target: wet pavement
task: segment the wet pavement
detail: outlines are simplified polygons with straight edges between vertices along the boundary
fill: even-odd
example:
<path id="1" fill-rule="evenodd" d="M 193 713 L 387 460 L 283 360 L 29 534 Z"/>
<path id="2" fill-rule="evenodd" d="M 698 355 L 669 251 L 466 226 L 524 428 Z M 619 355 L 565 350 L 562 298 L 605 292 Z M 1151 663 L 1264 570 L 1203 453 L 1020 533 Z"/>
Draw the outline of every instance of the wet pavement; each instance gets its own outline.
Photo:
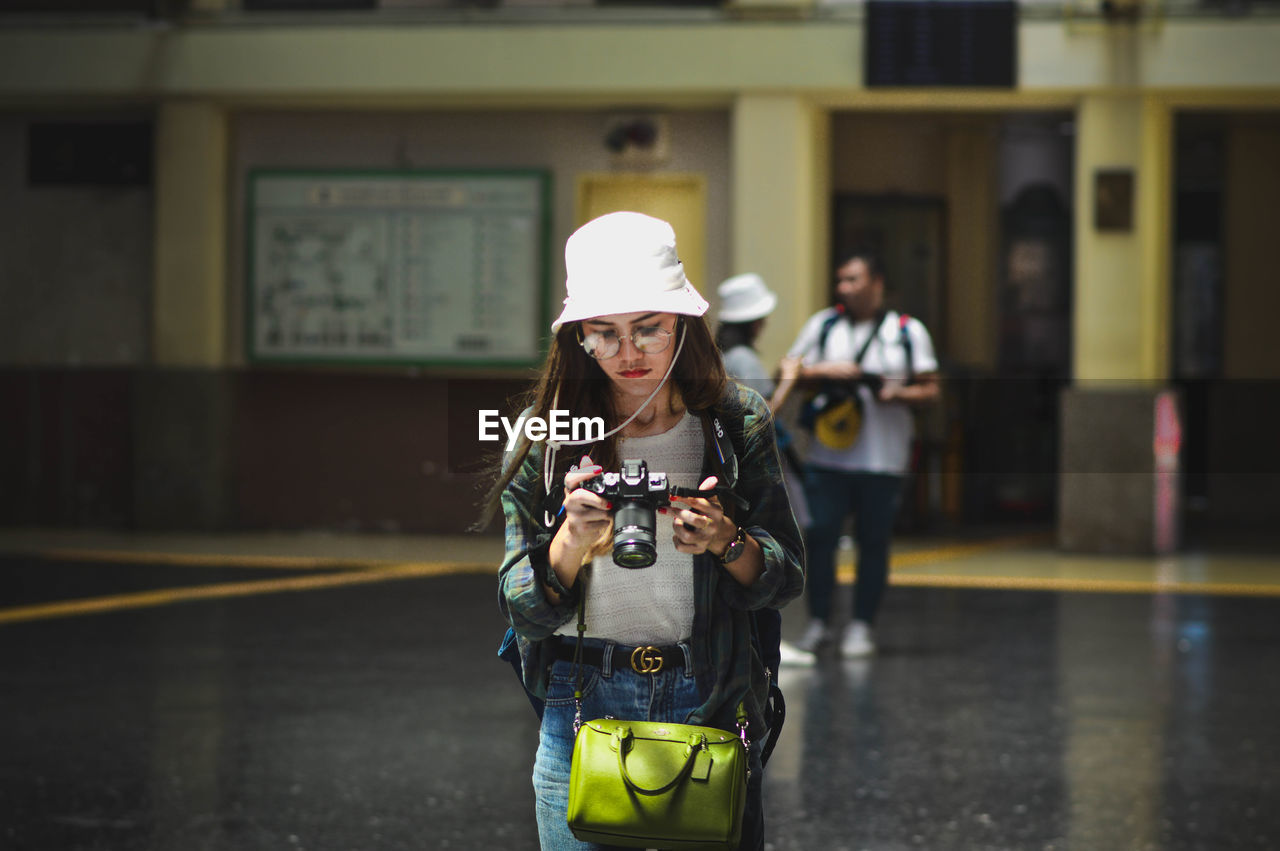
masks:
<path id="1" fill-rule="evenodd" d="M 511 672 L 494 655 L 502 630 L 493 575 L 461 572 L 151 604 L 102 612 L 0 622 L 0 849 L 227 850 L 536 849 L 530 778 L 537 723 Z M 1280 849 L 1280 597 L 894 587 L 882 608 L 878 656 L 855 663 L 824 655 L 815 668 L 783 671 L 789 721 L 765 776 L 769 848 L 784 851 L 939 849 Z M 65 561 L 17 555 L 0 559 L 0 598 L 5 609 L 79 597 L 244 582 L 244 568 Z M 298 577 L 298 569 L 254 568 L 253 581 Z M 794 636 L 804 626 L 799 604 L 787 611 L 786 630 Z"/>

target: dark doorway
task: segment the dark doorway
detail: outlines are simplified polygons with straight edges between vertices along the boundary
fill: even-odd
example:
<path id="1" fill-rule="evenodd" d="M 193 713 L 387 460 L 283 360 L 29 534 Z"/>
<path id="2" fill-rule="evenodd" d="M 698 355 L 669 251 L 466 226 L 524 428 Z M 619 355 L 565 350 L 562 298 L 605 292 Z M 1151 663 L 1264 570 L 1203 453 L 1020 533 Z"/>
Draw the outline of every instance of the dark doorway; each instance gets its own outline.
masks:
<path id="1" fill-rule="evenodd" d="M 946 204 L 942 198 L 906 196 L 873 196 L 841 193 L 835 198 L 832 269 L 836 268 L 856 249 L 870 249 L 880 258 L 884 271 L 887 307 L 915 316 L 929 328 L 937 346 L 944 345 L 939 337 L 945 327 L 943 308 L 945 297 Z"/>

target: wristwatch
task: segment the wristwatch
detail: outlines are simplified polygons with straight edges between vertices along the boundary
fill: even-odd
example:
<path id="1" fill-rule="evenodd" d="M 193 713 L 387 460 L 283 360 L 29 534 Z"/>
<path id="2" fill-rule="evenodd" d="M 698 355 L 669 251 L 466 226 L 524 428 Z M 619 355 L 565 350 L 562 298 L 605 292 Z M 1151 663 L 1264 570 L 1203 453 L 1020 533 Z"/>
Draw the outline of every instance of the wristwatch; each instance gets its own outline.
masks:
<path id="1" fill-rule="evenodd" d="M 722 565 L 726 565 L 738 559 L 743 553 L 745 549 L 745 531 L 740 527 L 738 527 L 736 537 L 729 543 L 724 552 L 717 558 Z"/>

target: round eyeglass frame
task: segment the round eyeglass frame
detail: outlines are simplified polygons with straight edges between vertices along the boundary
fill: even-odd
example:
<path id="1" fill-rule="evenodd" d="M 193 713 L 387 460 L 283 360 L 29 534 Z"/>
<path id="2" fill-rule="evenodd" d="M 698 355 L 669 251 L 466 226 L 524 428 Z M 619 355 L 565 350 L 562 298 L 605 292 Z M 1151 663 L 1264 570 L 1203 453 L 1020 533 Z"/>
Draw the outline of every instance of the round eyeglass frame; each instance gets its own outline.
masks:
<path id="1" fill-rule="evenodd" d="M 675 332 L 657 325 L 638 327 L 627 336 L 636 350 L 645 354 L 658 354 L 669 348 Z M 611 332 L 593 332 L 584 334 L 581 324 L 578 329 L 579 343 L 586 354 L 596 360 L 608 360 L 618 355 L 621 350 L 623 336 L 614 333 L 612 349 L 608 354 L 597 354 L 589 342 L 594 338 L 599 338 L 602 346 Z M 640 340 L 643 336 L 661 340 L 661 344 L 656 347 L 641 345 Z"/>

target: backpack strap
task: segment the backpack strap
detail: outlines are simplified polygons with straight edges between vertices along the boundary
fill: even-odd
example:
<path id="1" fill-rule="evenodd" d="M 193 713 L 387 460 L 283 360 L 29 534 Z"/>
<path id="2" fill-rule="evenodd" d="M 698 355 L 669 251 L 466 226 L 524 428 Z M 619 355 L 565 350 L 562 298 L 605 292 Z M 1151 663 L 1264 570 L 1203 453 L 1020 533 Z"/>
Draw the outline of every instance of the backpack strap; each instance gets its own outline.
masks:
<path id="1" fill-rule="evenodd" d="M 887 317 L 887 313 L 883 311 L 876 313 L 872 330 L 870 334 L 857 353 L 854 359 L 854 363 L 860 366 L 873 342 L 877 339 Z"/>
<path id="2" fill-rule="evenodd" d="M 915 376 L 913 362 L 913 345 L 909 330 L 910 316 L 904 313 L 899 315 L 899 335 L 900 343 L 904 350 L 906 362 L 906 385 L 914 384 Z"/>
<path id="3" fill-rule="evenodd" d="M 824 320 L 821 326 L 818 342 L 818 358 L 821 360 L 823 358 L 827 341 L 832 329 L 837 322 L 844 318 L 844 311 L 841 306 L 837 306 L 831 315 Z"/>
<path id="4" fill-rule="evenodd" d="M 823 321 L 820 331 L 818 342 L 818 357 L 821 361 L 824 357 L 826 344 L 832 329 L 837 322 L 846 317 L 845 311 L 838 306 L 830 316 Z M 873 329 L 871 333 L 855 355 L 853 362 L 860 365 L 868 352 L 871 345 L 877 337 L 888 314 L 884 311 L 880 311 L 875 315 Z M 905 323 L 902 327 L 905 335 Z"/>

